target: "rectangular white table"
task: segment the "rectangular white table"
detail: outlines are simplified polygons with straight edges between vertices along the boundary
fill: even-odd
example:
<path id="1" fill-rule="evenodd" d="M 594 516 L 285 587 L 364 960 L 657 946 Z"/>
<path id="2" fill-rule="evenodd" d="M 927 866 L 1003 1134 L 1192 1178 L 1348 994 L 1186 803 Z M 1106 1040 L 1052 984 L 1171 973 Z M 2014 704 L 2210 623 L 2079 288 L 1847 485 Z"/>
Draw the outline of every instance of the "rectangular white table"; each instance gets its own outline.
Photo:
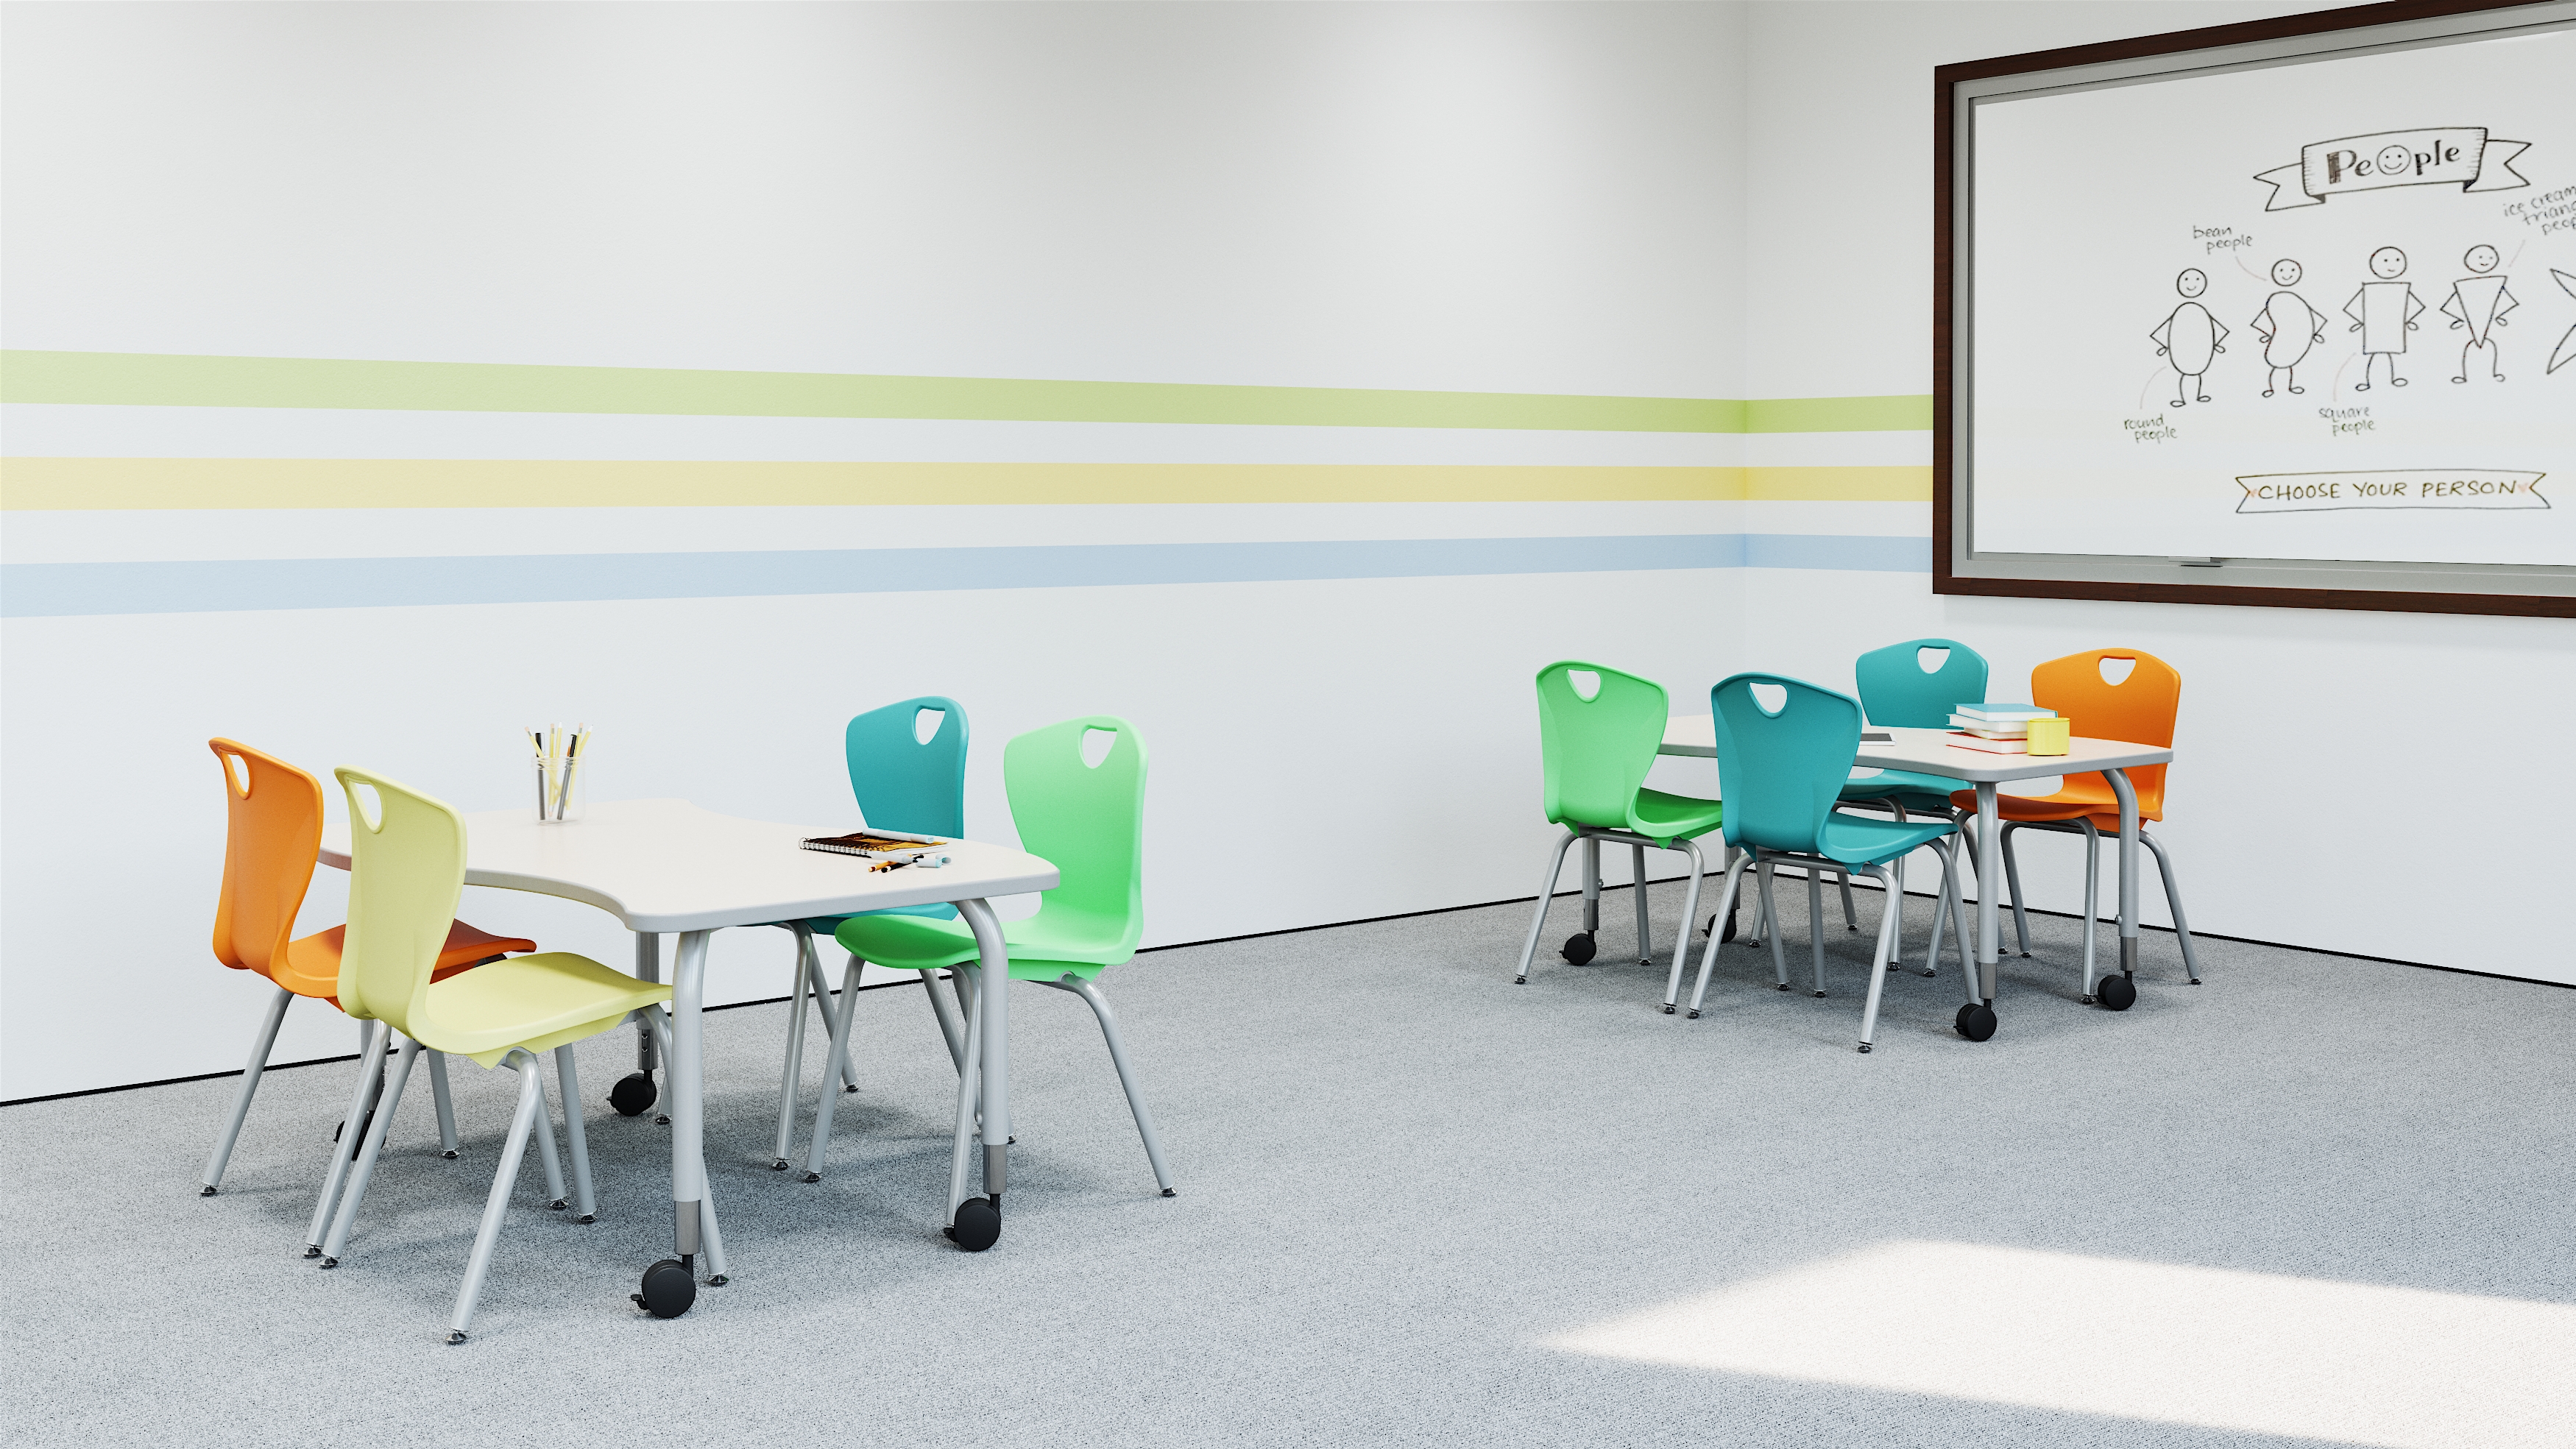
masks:
<path id="1" fill-rule="evenodd" d="M 2064 756 L 1996 754 L 1951 746 L 1946 729 L 1871 727 L 1892 737 L 1888 743 L 1861 742 L 1854 763 L 1859 767 L 1910 771 L 1954 779 L 1974 787 L 1977 808 L 1975 869 L 1978 885 L 1976 948 L 1978 992 L 1990 1008 L 1995 999 L 2000 925 L 1998 784 L 2007 781 L 2100 772 L 2108 780 L 2117 801 L 2120 824 L 2118 848 L 2120 971 L 2133 972 L 2137 963 L 2138 813 L 2128 769 L 2171 762 L 2171 748 L 2078 737 Z M 1712 715 L 1670 717 L 1659 752 L 1667 755 L 1715 758 L 1714 720 Z"/>
<path id="2" fill-rule="evenodd" d="M 953 903 L 974 933 L 984 968 L 977 1003 L 982 1014 L 981 1095 L 984 1186 L 996 1202 L 1005 1185 L 1008 1140 L 1007 951 L 987 898 L 1053 889 L 1060 881 L 1054 865 L 1021 851 L 966 840 L 947 847 L 949 866 L 870 872 L 859 858 L 800 849 L 799 840 L 847 830 L 743 820 L 706 811 L 681 799 L 595 802 L 582 820 L 539 824 L 528 810 L 469 814 L 465 883 L 562 897 L 605 909 L 636 934 L 636 976 L 659 981 L 659 934 L 679 932 L 673 988 L 667 1112 L 672 1124 L 672 1185 L 677 1253 L 692 1272 L 703 1243 L 712 1286 L 728 1281 L 724 1250 L 707 1197 L 703 1133 L 703 977 L 709 939 L 716 930 L 940 902 Z M 351 862 L 346 825 L 328 831 L 319 852 L 320 863 L 346 870 Z M 960 1080 L 961 1100 L 974 1085 Z"/>

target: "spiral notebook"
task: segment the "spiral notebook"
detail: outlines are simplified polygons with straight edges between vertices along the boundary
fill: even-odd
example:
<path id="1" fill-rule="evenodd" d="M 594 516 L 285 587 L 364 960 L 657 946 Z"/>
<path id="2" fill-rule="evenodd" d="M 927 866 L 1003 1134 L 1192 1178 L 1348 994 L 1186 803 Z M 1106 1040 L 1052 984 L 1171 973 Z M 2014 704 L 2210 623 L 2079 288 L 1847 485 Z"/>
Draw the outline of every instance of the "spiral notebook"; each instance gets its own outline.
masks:
<path id="1" fill-rule="evenodd" d="M 801 849 L 873 858 L 920 851 L 923 847 L 954 843 L 944 838 L 887 831 L 859 831 L 839 836 L 806 838 L 799 842 Z"/>

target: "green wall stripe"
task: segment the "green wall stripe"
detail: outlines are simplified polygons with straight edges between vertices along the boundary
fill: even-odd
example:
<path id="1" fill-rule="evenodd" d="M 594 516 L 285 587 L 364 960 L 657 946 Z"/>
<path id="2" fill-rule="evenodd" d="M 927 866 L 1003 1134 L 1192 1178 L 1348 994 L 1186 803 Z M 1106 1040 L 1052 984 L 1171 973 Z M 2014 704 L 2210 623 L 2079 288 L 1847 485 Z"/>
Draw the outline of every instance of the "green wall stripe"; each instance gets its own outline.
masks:
<path id="1" fill-rule="evenodd" d="M 1928 428 L 1929 398 L 1738 400 L 557 366 L 10 350 L 0 353 L 0 402 L 164 406 L 1333 426 L 1721 433 Z"/>

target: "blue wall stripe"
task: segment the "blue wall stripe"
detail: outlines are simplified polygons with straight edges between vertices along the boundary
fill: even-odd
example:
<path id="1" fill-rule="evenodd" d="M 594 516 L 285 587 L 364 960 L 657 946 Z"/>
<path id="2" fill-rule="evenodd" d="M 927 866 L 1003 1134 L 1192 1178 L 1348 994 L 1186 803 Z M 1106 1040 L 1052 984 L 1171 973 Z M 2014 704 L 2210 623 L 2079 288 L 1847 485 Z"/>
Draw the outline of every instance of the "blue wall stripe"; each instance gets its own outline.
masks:
<path id="1" fill-rule="evenodd" d="M 1929 539 L 1918 537 L 1757 534 L 1220 543 L 30 564 L 0 567 L 0 616 L 25 617 L 1166 584 L 1534 574 L 1757 567 L 1929 573 Z"/>

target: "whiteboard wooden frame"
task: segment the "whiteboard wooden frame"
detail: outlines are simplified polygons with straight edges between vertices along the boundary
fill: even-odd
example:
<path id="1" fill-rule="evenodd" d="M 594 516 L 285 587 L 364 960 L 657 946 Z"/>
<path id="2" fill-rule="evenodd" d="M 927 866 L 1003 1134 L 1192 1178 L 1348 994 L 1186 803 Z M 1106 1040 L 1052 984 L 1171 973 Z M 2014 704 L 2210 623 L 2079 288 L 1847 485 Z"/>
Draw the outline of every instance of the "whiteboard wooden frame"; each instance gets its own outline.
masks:
<path id="1" fill-rule="evenodd" d="M 2384 3 L 1942 66 L 1935 70 L 1934 593 L 1943 594 L 2147 601 L 2395 611 L 2576 617 L 2576 568 L 2230 558 L 2210 567 L 2139 555 L 1972 552 L 1975 487 L 1968 455 L 1974 217 L 1970 213 L 1975 101 L 1999 94 L 2092 83 L 2153 84 L 2226 66 L 2263 64 L 2366 47 L 2400 46 L 2559 22 L 2576 16 L 2576 0 L 2399 0 Z"/>

